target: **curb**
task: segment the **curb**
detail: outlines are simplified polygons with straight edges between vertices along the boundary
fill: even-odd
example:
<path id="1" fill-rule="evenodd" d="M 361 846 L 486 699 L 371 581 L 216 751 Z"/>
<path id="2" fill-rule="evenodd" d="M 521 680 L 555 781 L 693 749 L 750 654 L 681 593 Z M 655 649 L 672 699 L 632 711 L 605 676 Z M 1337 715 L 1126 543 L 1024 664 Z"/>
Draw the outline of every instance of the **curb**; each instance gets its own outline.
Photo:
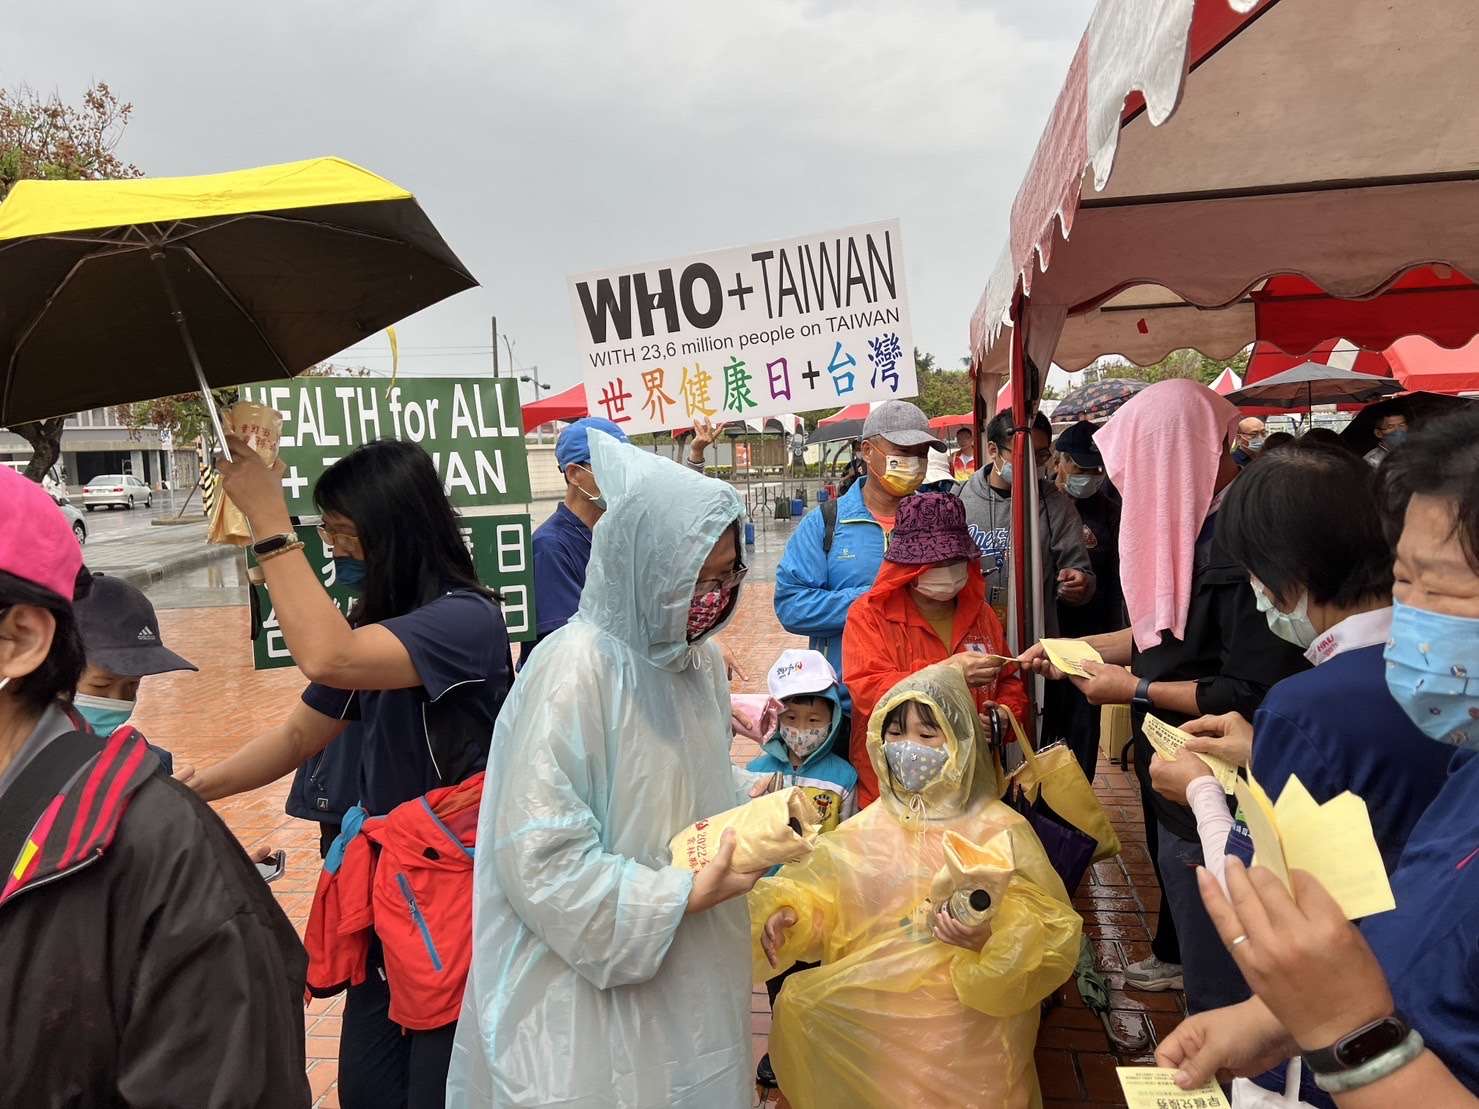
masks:
<path id="1" fill-rule="evenodd" d="M 114 570 L 105 566 L 89 567 L 93 572 L 102 573 L 138 587 L 152 585 L 171 575 L 199 568 L 220 560 L 237 556 L 239 548 L 222 546 L 210 546 L 168 561 L 147 563 Z"/>

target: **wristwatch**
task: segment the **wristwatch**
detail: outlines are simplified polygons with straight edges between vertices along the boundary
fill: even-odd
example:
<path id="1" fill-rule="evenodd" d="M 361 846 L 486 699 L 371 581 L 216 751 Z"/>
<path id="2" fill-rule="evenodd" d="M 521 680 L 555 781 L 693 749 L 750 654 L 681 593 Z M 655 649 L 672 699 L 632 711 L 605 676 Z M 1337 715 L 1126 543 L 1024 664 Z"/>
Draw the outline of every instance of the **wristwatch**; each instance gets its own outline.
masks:
<path id="1" fill-rule="evenodd" d="M 1132 698 L 1132 705 L 1148 712 L 1155 707 L 1150 695 L 1151 680 L 1147 678 L 1140 678 L 1136 690 Z"/>
<path id="2" fill-rule="evenodd" d="M 297 535 L 292 531 L 283 533 L 272 535 L 252 543 L 252 551 L 258 558 L 280 551 L 292 543 L 297 542 Z"/>
<path id="3" fill-rule="evenodd" d="M 1363 1025 L 1326 1048 L 1303 1053 L 1304 1060 L 1317 1075 L 1328 1075 L 1353 1070 L 1398 1047 L 1407 1039 L 1412 1030 L 1400 1015 L 1394 1014 Z"/>

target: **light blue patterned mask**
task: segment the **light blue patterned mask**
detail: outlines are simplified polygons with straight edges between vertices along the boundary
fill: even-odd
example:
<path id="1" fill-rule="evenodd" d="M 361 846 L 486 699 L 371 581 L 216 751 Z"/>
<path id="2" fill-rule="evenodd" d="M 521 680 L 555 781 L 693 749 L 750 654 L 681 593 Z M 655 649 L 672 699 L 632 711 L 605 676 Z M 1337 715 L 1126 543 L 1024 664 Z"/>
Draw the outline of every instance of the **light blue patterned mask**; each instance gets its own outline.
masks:
<path id="1" fill-rule="evenodd" d="M 948 759 L 948 752 L 942 747 L 938 748 L 930 747 L 907 740 L 887 741 L 882 746 L 892 776 L 906 792 L 918 793 L 939 777 Z"/>
<path id="2" fill-rule="evenodd" d="M 1418 728 L 1432 739 L 1468 749 L 1479 749 L 1479 619 L 1437 613 L 1394 602 L 1392 628 L 1385 652 L 1387 685 L 1391 694 Z"/>

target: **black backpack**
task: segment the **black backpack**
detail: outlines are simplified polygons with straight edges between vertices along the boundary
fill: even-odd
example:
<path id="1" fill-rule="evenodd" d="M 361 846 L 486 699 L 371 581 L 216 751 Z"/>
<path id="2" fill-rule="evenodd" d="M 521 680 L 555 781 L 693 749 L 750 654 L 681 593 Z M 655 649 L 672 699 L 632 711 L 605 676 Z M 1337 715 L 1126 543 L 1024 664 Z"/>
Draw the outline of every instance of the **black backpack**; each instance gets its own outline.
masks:
<path id="1" fill-rule="evenodd" d="M 821 504 L 821 510 L 824 528 L 822 542 L 822 549 L 824 557 L 830 554 L 834 539 L 839 512 L 838 501 L 834 498 L 830 498 Z"/>

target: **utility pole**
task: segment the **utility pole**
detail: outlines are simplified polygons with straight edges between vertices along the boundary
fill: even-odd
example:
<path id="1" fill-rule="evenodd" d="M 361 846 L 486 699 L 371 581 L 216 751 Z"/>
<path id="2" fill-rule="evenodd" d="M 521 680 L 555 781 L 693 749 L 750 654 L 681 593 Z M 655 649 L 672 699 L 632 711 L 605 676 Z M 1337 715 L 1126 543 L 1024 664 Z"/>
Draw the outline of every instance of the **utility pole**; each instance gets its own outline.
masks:
<path id="1" fill-rule="evenodd" d="M 493 366 L 493 375 L 496 379 L 499 375 L 498 331 L 497 328 L 496 315 L 490 317 L 491 321 L 491 331 Z"/>

